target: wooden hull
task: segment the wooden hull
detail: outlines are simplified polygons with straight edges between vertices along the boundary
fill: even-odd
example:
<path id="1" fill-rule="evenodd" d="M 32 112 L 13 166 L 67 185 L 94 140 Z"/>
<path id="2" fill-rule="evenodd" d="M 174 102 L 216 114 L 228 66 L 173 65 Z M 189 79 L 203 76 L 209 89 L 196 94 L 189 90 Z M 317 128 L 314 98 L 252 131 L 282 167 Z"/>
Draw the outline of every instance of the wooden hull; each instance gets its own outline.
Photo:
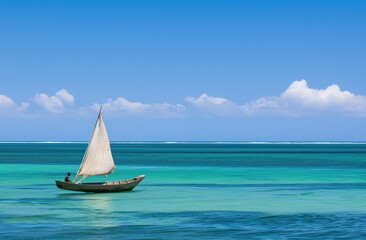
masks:
<path id="1" fill-rule="evenodd" d="M 115 192 L 130 191 L 136 186 L 143 180 L 145 176 L 141 175 L 134 178 L 124 180 L 109 182 L 84 183 L 79 184 L 75 183 L 66 182 L 57 180 L 55 181 L 58 188 L 67 190 L 76 191 L 87 192 L 102 193 Z"/>

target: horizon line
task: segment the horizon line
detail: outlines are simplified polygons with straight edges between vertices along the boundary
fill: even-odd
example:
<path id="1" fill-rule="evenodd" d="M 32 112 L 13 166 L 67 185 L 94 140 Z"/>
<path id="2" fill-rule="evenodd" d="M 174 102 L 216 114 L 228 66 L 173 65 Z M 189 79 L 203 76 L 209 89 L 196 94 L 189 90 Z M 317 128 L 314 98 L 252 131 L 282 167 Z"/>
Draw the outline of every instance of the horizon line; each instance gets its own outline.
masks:
<path id="1" fill-rule="evenodd" d="M 231 144 L 229 143 L 238 144 L 294 144 L 366 144 L 366 140 L 354 141 L 341 141 L 337 140 L 333 141 L 310 141 L 312 140 L 304 141 L 238 141 L 219 141 L 211 140 L 213 141 L 208 140 L 208 141 L 203 140 L 181 141 L 161 141 L 157 140 L 147 141 L 124 141 L 116 140 L 114 141 L 110 141 L 111 144 L 121 143 L 132 144 L 136 143 L 137 144 L 143 143 L 170 144 L 192 144 L 196 143 L 198 144 L 202 143 L 221 144 Z M 90 141 L 80 141 L 77 140 L 73 141 L 0 141 L 0 144 L 13 143 L 42 143 L 47 144 L 68 143 L 72 144 L 81 143 L 87 143 Z"/>

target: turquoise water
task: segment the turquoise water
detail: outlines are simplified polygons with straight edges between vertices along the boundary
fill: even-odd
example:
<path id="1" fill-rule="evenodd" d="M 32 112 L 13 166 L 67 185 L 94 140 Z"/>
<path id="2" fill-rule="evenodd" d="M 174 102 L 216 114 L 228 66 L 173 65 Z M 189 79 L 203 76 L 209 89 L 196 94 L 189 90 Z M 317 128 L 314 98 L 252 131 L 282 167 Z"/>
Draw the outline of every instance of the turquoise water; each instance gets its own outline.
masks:
<path id="1" fill-rule="evenodd" d="M 0 239 L 62 239 L 66 238 L 89 239 L 291 239 L 365 239 L 366 205 L 366 144 L 300 143 L 113 143 L 111 147 L 117 167 L 114 174 L 108 176 L 109 181 L 145 174 L 146 178 L 132 192 L 107 194 L 78 193 L 57 189 L 53 180 L 63 178 L 68 170 L 74 176 L 86 147 L 86 143 L 0 143 Z M 89 180 L 104 180 L 104 177 L 96 177 Z"/>

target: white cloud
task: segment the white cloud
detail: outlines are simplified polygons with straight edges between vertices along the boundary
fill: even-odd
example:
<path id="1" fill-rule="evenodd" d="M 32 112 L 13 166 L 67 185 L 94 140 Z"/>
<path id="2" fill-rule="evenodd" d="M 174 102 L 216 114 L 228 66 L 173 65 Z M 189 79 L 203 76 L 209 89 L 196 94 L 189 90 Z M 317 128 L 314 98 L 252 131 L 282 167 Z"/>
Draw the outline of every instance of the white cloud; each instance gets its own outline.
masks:
<path id="1" fill-rule="evenodd" d="M 103 111 L 109 111 L 119 113 L 126 115 L 130 115 L 145 114 L 151 117 L 169 117 L 178 116 L 182 114 L 185 110 L 184 106 L 180 104 L 175 105 L 167 103 L 157 103 L 149 104 L 138 102 L 134 102 L 130 101 L 123 97 L 119 97 L 114 100 L 110 98 L 103 104 Z M 101 105 L 96 103 L 93 106 L 94 109 L 99 109 Z"/>
<path id="2" fill-rule="evenodd" d="M 366 115 L 366 96 L 356 95 L 348 91 L 342 91 L 338 85 L 333 84 L 324 89 L 314 89 L 309 87 L 306 80 L 300 80 L 298 81 L 294 81 L 280 96 L 268 97 L 263 97 L 253 102 L 245 104 L 243 107 L 245 113 L 251 114 L 269 111 L 285 114 L 295 115 L 314 114 L 314 113 L 318 114 L 331 111 L 346 114 Z"/>
<path id="3" fill-rule="evenodd" d="M 15 105 L 14 101 L 10 98 L 5 95 L 0 95 L 0 107 L 1 109 L 10 108 L 14 107 Z"/>
<path id="4" fill-rule="evenodd" d="M 213 97 L 208 96 L 206 93 L 203 93 L 202 95 L 197 98 L 191 97 L 186 97 L 186 101 L 193 104 L 194 105 L 202 107 L 213 106 L 223 106 L 231 104 L 231 102 L 225 98 Z"/>
<path id="5" fill-rule="evenodd" d="M 19 105 L 15 103 L 12 99 L 5 95 L 1 95 L 0 93 L 0 109 L 1 117 L 23 117 L 25 112 L 28 108 L 30 103 L 24 102 Z"/>
<path id="6" fill-rule="evenodd" d="M 247 115 L 264 114 L 262 113 L 271 114 L 297 116 L 312 114 L 320 114 L 328 112 L 336 112 L 341 114 L 356 115 L 361 115 L 366 116 L 366 96 L 356 95 L 348 91 L 342 91 L 338 85 L 333 84 L 324 89 L 314 89 L 309 87 L 306 80 L 300 80 L 298 81 L 294 81 L 283 93 L 278 96 L 262 97 L 254 101 L 241 105 L 224 98 L 209 96 L 205 93 L 197 98 L 191 97 L 185 98 L 186 102 L 190 103 L 196 107 L 210 111 L 216 114 L 229 116 L 241 114 Z"/>
<path id="7" fill-rule="evenodd" d="M 209 96 L 205 93 L 203 93 L 197 98 L 191 97 L 187 97 L 186 96 L 185 101 L 193 105 L 198 108 L 206 109 L 220 115 L 227 115 L 232 114 L 238 111 L 240 107 L 241 106 L 239 106 L 233 102 L 227 99 L 219 97 L 215 97 Z"/>
<path id="8" fill-rule="evenodd" d="M 47 110 L 54 113 L 62 113 L 65 109 L 65 103 L 70 105 L 74 103 L 74 97 L 65 89 L 61 89 L 53 96 L 47 96 L 49 95 L 43 93 L 37 94 L 35 95 L 34 100 L 35 102 Z"/>
<path id="9" fill-rule="evenodd" d="M 204 93 L 197 97 L 186 97 L 185 102 L 199 109 L 223 116 L 244 116 L 262 114 L 296 116 L 301 116 L 315 114 L 322 114 L 335 113 L 345 115 L 366 116 L 366 96 L 358 95 L 341 89 L 338 85 L 334 84 L 322 89 L 317 89 L 309 87 L 306 79 L 292 82 L 284 92 L 276 96 L 262 97 L 254 101 L 241 104 L 236 103 L 226 98 L 210 96 Z M 137 101 L 131 101 L 123 97 L 119 97 L 115 99 L 110 98 L 103 104 L 104 110 L 115 116 L 139 116 L 155 118 L 179 117 L 186 114 L 186 108 L 181 104 L 159 103 L 145 103 Z M 39 106 L 49 112 L 56 113 L 60 116 L 64 112 L 72 112 L 71 116 L 84 116 L 89 115 L 90 111 L 99 109 L 100 104 L 95 104 L 91 106 L 74 106 L 75 98 L 65 89 L 61 89 L 51 96 L 44 93 L 36 94 L 33 99 Z M 15 103 L 10 97 L 0 94 L 0 117 L 40 118 L 48 116 L 41 112 L 35 107 L 26 102 L 19 104 Z"/>
<path id="10" fill-rule="evenodd" d="M 74 102 L 74 98 L 66 89 L 62 89 L 57 92 L 56 93 L 56 97 L 63 101 L 67 103 L 71 103 L 70 104 Z"/>

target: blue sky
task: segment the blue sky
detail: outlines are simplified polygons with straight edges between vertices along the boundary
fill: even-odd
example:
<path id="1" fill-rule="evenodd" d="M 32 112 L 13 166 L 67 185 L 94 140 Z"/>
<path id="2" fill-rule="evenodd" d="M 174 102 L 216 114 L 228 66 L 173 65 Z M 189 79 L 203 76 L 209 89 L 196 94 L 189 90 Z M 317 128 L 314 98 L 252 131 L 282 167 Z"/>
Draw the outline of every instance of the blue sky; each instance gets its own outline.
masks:
<path id="1" fill-rule="evenodd" d="M 49 141 L 88 140 L 94 123 L 98 106 L 104 104 L 104 117 L 111 140 L 132 141 L 185 141 L 189 140 L 236 141 L 366 141 L 366 43 L 366 1 L 360 1 L 203 1 L 61 1 L 36 1 L 0 1 L 0 141 Z"/>

